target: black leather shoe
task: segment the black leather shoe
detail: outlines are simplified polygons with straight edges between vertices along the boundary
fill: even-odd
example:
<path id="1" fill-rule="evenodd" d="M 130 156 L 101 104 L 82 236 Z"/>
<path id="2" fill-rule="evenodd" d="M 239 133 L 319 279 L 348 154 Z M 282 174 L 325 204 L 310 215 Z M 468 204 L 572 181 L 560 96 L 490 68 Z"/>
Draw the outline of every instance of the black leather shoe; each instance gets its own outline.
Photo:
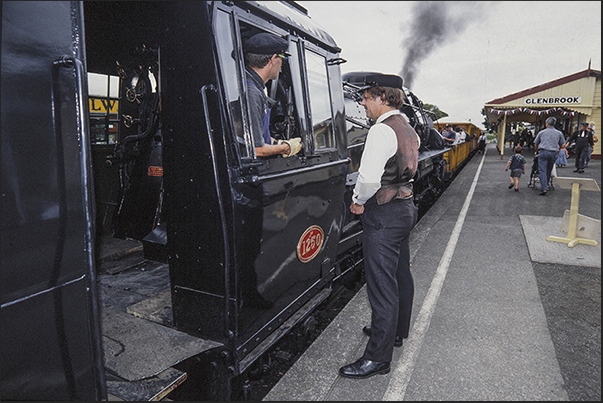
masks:
<path id="1" fill-rule="evenodd" d="M 361 358 L 354 363 L 341 367 L 339 370 L 340 375 L 348 378 L 363 379 L 379 374 L 386 374 L 390 372 L 390 362 L 380 362 L 368 360 Z"/>
<path id="2" fill-rule="evenodd" d="M 398 336 L 396 336 L 394 344 L 395 347 L 400 347 L 403 345 L 403 341 L 402 337 Z M 369 325 L 365 326 L 364 326 L 362 330 L 368 336 L 372 335 L 371 334 L 371 326 Z"/>

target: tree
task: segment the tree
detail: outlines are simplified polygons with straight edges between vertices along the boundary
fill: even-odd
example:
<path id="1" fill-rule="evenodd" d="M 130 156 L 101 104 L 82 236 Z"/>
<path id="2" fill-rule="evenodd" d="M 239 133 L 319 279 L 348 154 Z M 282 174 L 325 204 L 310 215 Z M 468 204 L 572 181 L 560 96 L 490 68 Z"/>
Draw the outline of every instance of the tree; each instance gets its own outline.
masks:
<path id="1" fill-rule="evenodd" d="M 442 111 L 435 105 L 425 103 L 423 106 L 423 109 L 428 112 L 430 112 L 434 115 L 431 116 L 434 121 L 435 121 L 441 118 L 449 116 L 446 112 Z"/>
<path id="2" fill-rule="evenodd" d="M 486 131 L 492 132 L 496 132 L 498 127 L 498 122 L 488 122 L 486 111 L 485 107 L 481 109 L 481 113 L 484 117 L 484 120 L 483 125 L 486 129 Z"/>

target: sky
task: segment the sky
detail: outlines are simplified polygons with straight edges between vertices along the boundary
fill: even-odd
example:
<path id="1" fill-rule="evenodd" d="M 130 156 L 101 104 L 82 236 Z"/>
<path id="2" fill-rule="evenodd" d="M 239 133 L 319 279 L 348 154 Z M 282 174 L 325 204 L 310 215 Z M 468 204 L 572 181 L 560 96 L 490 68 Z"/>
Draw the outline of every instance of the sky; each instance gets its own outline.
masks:
<path id="1" fill-rule="evenodd" d="M 308 12 L 310 17 L 330 34 L 341 49 L 341 57 L 348 61 L 340 65 L 342 73 L 354 71 L 371 71 L 402 75 L 405 85 L 423 102 L 435 105 L 452 118 L 471 122 L 481 128 L 484 120 L 481 110 L 486 102 L 588 69 L 589 61 L 592 69 L 601 70 L 601 1 L 437 1 L 298 1 Z"/>

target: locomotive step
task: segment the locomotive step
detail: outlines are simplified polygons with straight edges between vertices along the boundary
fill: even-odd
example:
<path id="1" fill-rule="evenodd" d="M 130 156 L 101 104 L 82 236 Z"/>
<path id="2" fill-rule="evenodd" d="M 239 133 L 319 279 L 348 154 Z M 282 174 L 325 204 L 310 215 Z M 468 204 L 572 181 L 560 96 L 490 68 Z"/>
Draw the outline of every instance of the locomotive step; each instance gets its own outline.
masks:
<path id="1" fill-rule="evenodd" d="M 108 375 L 107 384 L 107 389 L 109 396 L 108 400 L 139 401 L 157 401 L 161 400 L 183 383 L 188 378 L 186 373 L 173 368 L 169 368 L 164 371 L 150 378 L 139 381 L 131 382 L 117 379 L 113 380 Z"/>

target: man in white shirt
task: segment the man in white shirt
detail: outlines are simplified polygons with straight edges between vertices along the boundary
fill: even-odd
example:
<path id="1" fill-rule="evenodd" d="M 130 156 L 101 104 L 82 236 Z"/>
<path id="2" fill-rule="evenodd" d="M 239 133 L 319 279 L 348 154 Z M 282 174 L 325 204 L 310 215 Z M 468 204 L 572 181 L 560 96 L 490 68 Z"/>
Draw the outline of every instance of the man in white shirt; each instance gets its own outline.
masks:
<path id="1" fill-rule="evenodd" d="M 410 268 L 409 235 L 418 218 L 418 210 L 414 203 L 412 181 L 417 169 L 420 138 L 399 111 L 403 103 L 402 78 L 396 75 L 372 74 L 365 78 L 366 85 L 362 103 L 369 118 L 375 120 L 367 135 L 350 209 L 352 213 L 361 215 L 363 251 L 368 296 L 372 311 L 371 324 L 362 329 L 370 337 L 363 356 L 354 363 L 340 367 L 340 376 L 359 379 L 389 372 L 394 346 L 401 346 L 404 338 L 408 337 L 414 292 L 414 286 Z"/>
<path id="2" fill-rule="evenodd" d="M 468 135 L 466 131 L 465 130 L 461 128 L 459 134 L 459 143 L 463 143 L 463 142 L 467 141 L 467 137 Z"/>

